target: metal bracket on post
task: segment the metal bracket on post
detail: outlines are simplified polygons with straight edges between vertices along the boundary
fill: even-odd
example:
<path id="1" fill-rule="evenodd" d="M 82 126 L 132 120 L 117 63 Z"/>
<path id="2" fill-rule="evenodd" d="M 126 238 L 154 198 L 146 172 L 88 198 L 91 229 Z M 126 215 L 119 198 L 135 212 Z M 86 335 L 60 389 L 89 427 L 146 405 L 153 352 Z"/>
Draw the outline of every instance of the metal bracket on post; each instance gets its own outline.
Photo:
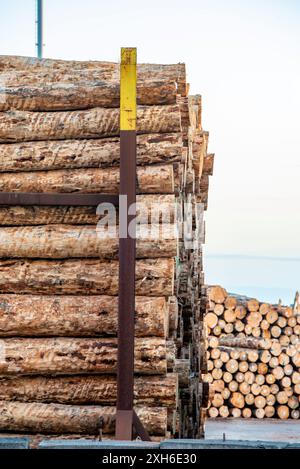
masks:
<path id="1" fill-rule="evenodd" d="M 136 92 L 137 72 L 136 68 L 137 60 L 136 48 L 121 48 L 120 85 L 120 198 L 119 206 L 123 208 L 119 210 L 120 217 L 119 224 L 119 302 L 118 325 L 118 349 L 117 372 L 117 397 L 116 440 L 133 440 L 133 428 L 142 439 L 149 441 L 150 437 L 140 421 L 133 408 L 134 384 L 134 349 L 135 315 L 135 275 L 136 253 L 135 209 L 136 199 Z M 124 204 L 120 199 L 124 198 Z"/>
<path id="2" fill-rule="evenodd" d="M 3 205 L 14 206 L 12 205 L 29 206 L 35 205 L 40 206 L 97 206 L 101 203 L 110 203 L 115 206 L 119 206 L 119 196 L 111 194 L 87 193 L 44 193 L 7 192 L 0 192 L 0 206 Z"/>

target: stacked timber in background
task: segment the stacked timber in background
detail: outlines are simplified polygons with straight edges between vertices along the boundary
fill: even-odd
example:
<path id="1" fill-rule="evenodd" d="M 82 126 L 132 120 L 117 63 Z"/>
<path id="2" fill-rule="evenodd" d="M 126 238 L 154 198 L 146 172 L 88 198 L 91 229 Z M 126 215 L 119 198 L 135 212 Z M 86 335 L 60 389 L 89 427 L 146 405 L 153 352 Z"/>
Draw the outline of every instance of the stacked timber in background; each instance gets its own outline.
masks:
<path id="1" fill-rule="evenodd" d="M 260 302 L 255 299 L 228 294 L 225 289 L 218 286 L 209 288 L 209 309 L 205 317 L 205 322 L 208 336 L 207 345 L 207 360 L 208 374 L 203 378 L 206 382 L 211 383 L 214 393 L 208 412 L 210 417 L 252 417 L 261 418 L 300 419 L 300 319 L 299 296 L 297 294 L 293 308 L 280 304 L 274 305 Z"/>
<path id="2" fill-rule="evenodd" d="M 104 438 L 112 438 L 114 431 L 116 392 L 118 263 L 118 237 L 106 230 L 100 238 L 96 228 L 100 218 L 94 207 L 0 206 L 0 334 L 1 338 L 0 385 L 0 431 L 31 435 L 34 442 L 38 437 L 97 438 L 101 430 Z M 201 96 L 188 96 L 184 64 L 170 65 L 140 64 L 138 68 L 137 157 L 137 201 L 144 218 L 137 242 L 136 296 L 135 405 L 139 416 L 153 438 L 202 436 L 204 414 L 201 410 L 207 400 L 207 386 L 201 379 L 205 372 L 203 322 L 207 299 L 203 273 L 201 244 L 204 240 L 203 211 L 207 204 L 208 180 L 213 168 L 213 155 L 207 154 L 208 134 L 201 129 Z M 1 56 L 0 61 L 2 84 L 0 98 L 0 192 L 119 193 L 119 65 L 114 63 L 41 60 L 19 57 Z M 164 235 L 156 239 L 149 227 L 152 204 L 161 211 L 155 222 Z M 194 231 L 199 243 L 188 248 L 184 237 L 178 238 L 176 232 L 187 225 L 187 239 Z M 193 223 L 186 224 L 188 215 Z"/>

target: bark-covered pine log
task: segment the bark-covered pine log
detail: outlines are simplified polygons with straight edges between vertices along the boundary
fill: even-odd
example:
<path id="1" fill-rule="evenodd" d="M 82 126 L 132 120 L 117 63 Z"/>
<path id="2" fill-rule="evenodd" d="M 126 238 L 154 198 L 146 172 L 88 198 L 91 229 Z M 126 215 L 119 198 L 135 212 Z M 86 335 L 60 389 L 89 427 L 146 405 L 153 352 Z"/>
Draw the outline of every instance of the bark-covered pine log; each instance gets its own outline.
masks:
<path id="1" fill-rule="evenodd" d="M 100 61 L 71 61 L 51 59 L 38 59 L 34 57 L 14 56 L 2 55 L 0 58 L 0 71 L 5 73 L 10 84 L 18 82 L 31 82 L 34 80 L 40 82 L 61 82 L 72 83 L 82 81 L 82 77 L 93 77 L 98 80 L 115 81 L 120 79 L 120 64 L 116 63 Z M 177 84 L 178 94 L 185 96 L 187 91 L 185 63 L 180 63 L 176 64 L 138 64 L 138 75 L 137 73 L 138 86 L 148 80 L 167 81 L 173 81 Z"/>
<path id="2" fill-rule="evenodd" d="M 102 261 L 98 259 L 70 259 L 60 260 L 0 259 L 0 293 L 32 294 L 87 295 L 118 295 L 118 281 L 119 265 L 118 261 Z M 136 263 L 136 294 L 142 296 L 169 296 L 174 294 L 175 265 L 173 259 L 157 258 L 159 259 L 138 259 Z"/>
<path id="3" fill-rule="evenodd" d="M 116 227 L 101 228 L 90 225 L 79 226 L 69 225 L 42 225 L 31 227 L 5 227 L 0 228 L 0 257 L 5 258 L 9 257 L 14 258 L 52 258 L 56 259 L 69 258 L 87 258 L 116 259 L 118 256 L 119 242 L 118 233 Z M 137 232 L 137 248 L 136 252 L 137 258 L 175 257 L 177 254 L 177 242 L 176 225 L 140 225 Z"/>
<path id="4" fill-rule="evenodd" d="M 89 296 L 13 295 L 0 295 L 0 337 L 22 336 L 26 337 L 69 336 L 73 337 L 116 336 L 118 324 L 118 298 L 109 296 Z M 164 297 L 136 297 L 135 336 L 140 337 L 158 336 L 166 338 L 168 331 L 168 311 L 167 302 Z"/>
<path id="5" fill-rule="evenodd" d="M 11 173 L 0 173 L 0 192 L 7 192 L 70 193 L 99 193 L 118 194 L 119 190 L 120 172 L 119 168 L 88 168 L 86 169 L 77 169 L 45 171 L 23 172 L 18 172 L 14 173 L 13 178 Z M 172 194 L 176 188 L 177 192 L 180 188 L 180 182 L 174 173 L 174 169 L 172 165 L 152 165 L 152 166 L 137 167 L 137 193 L 149 194 L 153 193 L 162 194 Z"/>
<path id="6" fill-rule="evenodd" d="M 119 136 L 119 109 L 113 108 L 95 108 L 88 110 L 51 112 L 11 111 L 0 113 L 0 143 L 9 143 L 26 141 L 72 139 L 98 138 Z M 158 106 L 139 106 L 137 110 L 137 134 L 143 134 L 164 133 L 177 132 L 181 132 L 181 122 L 179 106 L 175 104 L 174 105 Z"/>
<path id="7" fill-rule="evenodd" d="M 15 205 L 7 206 L 0 206 L 0 226 L 29 226 L 53 224 L 90 225 L 96 225 L 103 216 L 103 212 L 97 214 L 97 208 L 90 206 L 22 206 Z M 136 211 L 139 222 L 145 224 L 155 223 L 170 224 L 176 223 L 177 219 L 177 212 L 180 206 L 173 194 L 160 195 L 159 194 L 147 195 L 137 195 Z M 116 206 L 116 221 L 119 225 L 119 210 Z"/>
<path id="8" fill-rule="evenodd" d="M 6 111 L 12 109 L 30 111 L 57 111 L 87 109 L 95 107 L 114 108 L 119 107 L 120 97 L 120 86 L 119 82 L 98 80 L 93 77 L 82 76 L 72 82 L 63 79 L 59 82 L 51 81 L 32 83 L 32 79 L 37 79 L 34 74 L 30 74 L 26 77 L 22 76 L 23 82 L 18 81 L 14 74 L 6 74 L 3 85 L 0 89 L 0 111 Z M 177 95 L 176 82 L 147 80 L 149 81 L 140 82 L 137 88 L 137 103 L 140 105 L 154 105 L 175 104 Z"/>
<path id="9" fill-rule="evenodd" d="M 1 359 L 0 364 L 0 376 L 21 374 L 28 375 L 51 374 L 110 373 L 115 373 L 117 365 L 117 339 L 111 338 L 14 338 L 0 340 Z M 161 338 L 137 338 L 135 342 L 135 372 L 139 374 L 165 374 L 167 370 L 166 351 L 166 340 Z"/>
<path id="10" fill-rule="evenodd" d="M 62 140 L 25 142 L 0 145 L 0 172 L 68 169 L 93 168 L 100 168 L 119 166 L 120 160 L 120 141 L 118 137 L 110 138 L 82 140 Z M 183 149 L 182 137 L 181 133 L 169 133 L 161 134 L 156 134 L 137 135 L 137 164 L 140 165 L 162 164 L 181 161 L 182 157 Z"/>
<path id="11" fill-rule="evenodd" d="M 88 404 L 107 405 L 115 405 L 117 397 L 117 383 L 116 376 L 112 375 L 78 375 L 76 376 L 23 376 L 4 378 L 0 378 L 0 401 L 38 402 L 67 404 L 78 405 Z M 169 373 L 165 376 L 158 376 L 136 377 L 134 384 L 134 394 L 135 404 L 154 407 L 159 407 L 163 406 L 171 409 L 175 409 L 178 403 L 178 377 L 176 373 Z"/>
<path id="12" fill-rule="evenodd" d="M 229 337 L 224 336 L 224 337 L 219 338 L 219 345 L 221 346 L 236 347 L 242 348 L 257 349 L 262 349 L 266 348 L 266 343 L 264 339 L 263 338 L 247 337 L 235 337 L 227 336 Z"/>
<path id="13" fill-rule="evenodd" d="M 103 433 L 113 434 L 115 428 L 115 418 L 116 412 L 115 407 L 85 406 L 75 406 L 59 404 L 28 403 L 0 401 L 0 428 L 4 431 L 48 433 L 66 433 L 99 434 L 101 429 Z M 167 428 L 167 408 L 158 408 L 136 407 L 137 414 L 149 432 L 159 435 L 165 435 Z"/>

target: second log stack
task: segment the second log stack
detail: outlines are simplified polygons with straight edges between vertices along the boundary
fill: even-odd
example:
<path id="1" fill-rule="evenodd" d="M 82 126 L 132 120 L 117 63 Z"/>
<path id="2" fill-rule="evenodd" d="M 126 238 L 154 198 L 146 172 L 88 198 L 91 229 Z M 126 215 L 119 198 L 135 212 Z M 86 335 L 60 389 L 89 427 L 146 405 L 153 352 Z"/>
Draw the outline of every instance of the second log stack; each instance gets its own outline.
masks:
<path id="1" fill-rule="evenodd" d="M 266 418 L 295 419 L 300 419 L 300 318 L 299 295 L 296 295 L 294 306 L 284 306 L 280 303 L 274 305 L 251 298 L 228 294 L 226 290 L 219 286 L 214 286 L 209 289 L 209 308 L 205 318 L 205 322 L 208 334 L 207 347 L 207 363 L 208 373 L 204 378 L 206 382 L 211 384 L 214 395 L 210 402 L 208 413 L 211 418 L 222 417 Z"/>

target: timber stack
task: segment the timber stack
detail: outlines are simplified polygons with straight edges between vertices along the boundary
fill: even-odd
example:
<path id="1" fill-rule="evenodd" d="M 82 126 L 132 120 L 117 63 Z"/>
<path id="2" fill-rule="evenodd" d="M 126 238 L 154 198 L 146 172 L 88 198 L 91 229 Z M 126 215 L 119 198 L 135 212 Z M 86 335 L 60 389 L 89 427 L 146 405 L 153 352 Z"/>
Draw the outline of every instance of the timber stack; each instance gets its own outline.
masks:
<path id="1" fill-rule="evenodd" d="M 214 286 L 209 288 L 209 308 L 205 317 L 205 324 L 208 336 L 207 343 L 207 360 L 208 374 L 204 377 L 205 381 L 211 384 L 214 394 L 210 402 L 208 413 L 211 418 L 222 417 L 266 418 L 295 419 L 300 419 L 300 320 L 299 294 L 296 294 L 294 306 L 284 306 L 280 303 L 275 305 L 266 303 L 250 298 L 228 294 L 225 289 L 219 286 Z"/>
<path id="2" fill-rule="evenodd" d="M 100 430 L 104 438 L 113 438 L 114 431 L 116 395 L 118 285 L 118 234 L 112 235 L 110 226 L 99 225 L 104 216 L 90 206 L 0 206 L 0 333 L 1 337 L 0 386 L 0 432 L 31 435 L 34 442 L 39 437 L 98 438 Z M 207 384 L 201 380 L 205 371 L 203 321 L 207 300 L 202 263 L 202 244 L 204 240 L 203 211 L 207 208 L 208 181 L 213 169 L 213 155 L 207 154 L 208 134 L 201 127 L 201 96 L 189 96 L 184 64 L 168 65 L 140 64 L 138 68 L 137 103 L 137 198 L 138 222 L 136 276 L 135 409 L 153 440 L 169 437 L 197 437 L 203 434 L 204 408 L 208 401 Z M 0 64 L 3 85 L 0 95 L 0 192 L 81 193 L 118 194 L 119 185 L 119 64 L 104 62 L 83 62 L 1 56 Z"/>

